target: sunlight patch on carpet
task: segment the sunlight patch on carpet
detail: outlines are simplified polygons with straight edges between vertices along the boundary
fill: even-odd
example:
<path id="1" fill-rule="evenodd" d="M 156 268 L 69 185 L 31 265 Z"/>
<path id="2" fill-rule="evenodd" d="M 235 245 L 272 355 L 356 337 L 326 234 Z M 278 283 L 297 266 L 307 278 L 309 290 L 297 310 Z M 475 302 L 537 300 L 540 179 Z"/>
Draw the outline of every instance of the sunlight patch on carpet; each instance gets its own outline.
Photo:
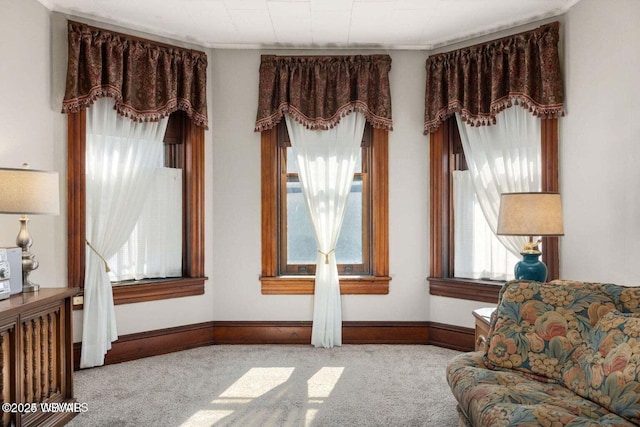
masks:
<path id="1" fill-rule="evenodd" d="M 229 410 L 202 410 L 198 411 L 179 427 L 200 427 L 206 425 L 210 426 L 219 421 L 232 414 L 235 411 Z"/>
<path id="2" fill-rule="evenodd" d="M 252 368 L 219 396 L 222 398 L 235 398 L 254 399 L 263 395 L 284 383 L 289 379 L 295 368 L 291 367 L 283 368 L 269 367 L 271 368 Z M 217 403 L 216 401 L 211 403 Z"/>
<path id="3" fill-rule="evenodd" d="M 323 367 L 307 381 L 308 385 L 308 395 L 310 399 L 324 398 L 328 397 L 343 373 L 345 367 Z"/>
<path id="4" fill-rule="evenodd" d="M 315 418 L 319 411 L 320 410 L 316 409 L 311 408 L 307 410 L 305 420 L 305 427 L 310 427 Z"/>
<path id="5" fill-rule="evenodd" d="M 248 404 L 274 390 L 289 381 L 296 368 L 290 367 L 270 367 L 266 368 L 251 368 L 216 398 L 210 403 L 223 408 L 214 410 L 206 409 L 199 410 L 180 426 L 182 427 L 193 427 L 205 425 L 211 425 L 231 415 L 243 405 Z M 322 367 L 306 381 L 308 397 L 307 404 L 311 406 L 306 408 L 305 425 L 310 426 L 318 413 L 318 405 L 322 405 L 330 395 L 343 374 L 345 367 Z"/>
<path id="6" fill-rule="evenodd" d="M 308 404 L 320 404 L 324 403 L 324 399 L 329 397 L 335 386 L 339 380 L 344 370 L 344 367 L 323 367 L 317 372 L 307 381 L 308 391 Z M 311 424 L 318 413 L 318 408 L 309 408 L 306 413 L 305 422 L 305 426 L 311 425 Z"/>

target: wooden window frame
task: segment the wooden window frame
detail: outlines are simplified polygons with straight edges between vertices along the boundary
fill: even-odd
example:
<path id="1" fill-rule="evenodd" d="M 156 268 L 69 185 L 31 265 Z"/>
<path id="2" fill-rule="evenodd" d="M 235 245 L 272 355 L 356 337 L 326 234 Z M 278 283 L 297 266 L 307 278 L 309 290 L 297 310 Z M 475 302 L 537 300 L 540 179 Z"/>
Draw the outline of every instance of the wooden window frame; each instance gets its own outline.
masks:
<path id="1" fill-rule="evenodd" d="M 454 228 L 452 212 L 452 172 L 456 167 L 457 158 L 452 136 L 457 131 L 455 118 L 451 117 L 430 135 L 430 273 L 428 278 L 430 295 L 494 303 L 498 302 L 499 292 L 504 282 L 455 278 L 453 273 L 454 245 Z M 558 171 L 558 118 L 541 119 L 541 137 L 542 191 L 557 192 L 559 188 Z M 559 250 L 557 237 L 542 237 L 543 248 L 542 259 L 548 267 L 548 280 L 558 279 L 559 275 Z"/>
<path id="2" fill-rule="evenodd" d="M 279 271 L 280 219 L 278 198 L 281 175 L 280 170 L 281 150 L 278 141 L 278 131 L 277 127 L 261 132 L 261 183 L 262 205 L 262 270 L 260 278 L 262 294 L 314 294 L 315 277 L 310 275 L 281 275 Z M 371 245 L 371 275 L 340 275 L 340 284 L 341 294 L 388 294 L 390 278 L 389 273 L 388 234 L 388 130 L 373 128 L 371 138 L 370 182 L 372 186 L 371 197 L 371 229 L 370 233 Z"/>
<path id="3" fill-rule="evenodd" d="M 164 279 L 150 279 L 112 286 L 115 305 L 204 294 L 204 283 L 207 279 L 204 274 L 204 129 L 196 125 L 181 112 L 176 113 L 184 115 L 182 130 L 183 136 L 182 146 L 183 190 L 183 277 Z M 86 171 L 85 166 L 86 152 L 86 109 L 75 113 L 68 114 L 68 271 L 68 287 L 77 287 L 81 289 L 79 296 L 83 294 L 85 270 L 86 210 Z M 81 304 L 74 304 L 75 309 L 83 308 Z"/>

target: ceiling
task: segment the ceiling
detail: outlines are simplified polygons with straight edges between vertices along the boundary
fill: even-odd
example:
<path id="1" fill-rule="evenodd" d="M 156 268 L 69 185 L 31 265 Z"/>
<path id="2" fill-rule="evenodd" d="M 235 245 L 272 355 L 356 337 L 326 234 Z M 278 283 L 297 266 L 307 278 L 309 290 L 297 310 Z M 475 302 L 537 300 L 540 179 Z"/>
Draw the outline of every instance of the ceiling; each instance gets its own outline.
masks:
<path id="1" fill-rule="evenodd" d="M 212 48 L 341 48 L 430 49 L 546 18 L 561 15 L 579 0 L 38 0 L 50 10 L 107 23 Z"/>

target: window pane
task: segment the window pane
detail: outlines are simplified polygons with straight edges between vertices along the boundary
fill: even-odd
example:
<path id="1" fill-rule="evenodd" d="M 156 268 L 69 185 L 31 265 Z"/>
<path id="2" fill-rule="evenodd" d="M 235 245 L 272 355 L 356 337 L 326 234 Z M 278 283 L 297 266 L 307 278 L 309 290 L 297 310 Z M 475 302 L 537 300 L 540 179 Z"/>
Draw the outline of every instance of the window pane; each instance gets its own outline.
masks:
<path id="1" fill-rule="evenodd" d="M 317 249 L 314 235 L 312 225 L 307 212 L 300 182 L 297 177 L 290 177 L 287 182 L 287 264 L 314 264 L 316 260 Z"/>
<path id="2" fill-rule="evenodd" d="M 362 173 L 362 149 L 358 151 L 358 155 L 355 166 L 354 171 L 355 174 Z"/>
<path id="3" fill-rule="evenodd" d="M 338 264 L 359 264 L 363 263 L 362 238 L 362 176 L 355 176 L 353 182 L 347 204 L 340 234 L 337 242 L 336 253 Z"/>
<path id="4" fill-rule="evenodd" d="M 154 278 L 181 277 L 182 270 L 182 170 L 174 168 L 157 168 L 154 172 L 154 180 L 147 199 L 142 209 L 137 222 L 128 240 L 108 262 L 111 269 L 109 276 L 112 282 L 127 280 L 138 280 Z"/>
<path id="5" fill-rule="evenodd" d="M 316 264 L 317 248 L 311 222 L 309 218 L 302 193 L 302 189 L 297 177 L 289 177 L 287 184 L 287 264 Z M 362 246 L 362 180 L 361 176 L 356 176 L 353 182 L 346 209 L 341 231 L 336 248 L 336 256 L 339 264 L 359 264 L 363 263 Z"/>
<path id="6" fill-rule="evenodd" d="M 509 252 L 492 231 L 483 214 L 476 196 L 470 171 L 453 171 L 454 215 L 454 222 L 455 226 L 454 235 L 454 277 L 477 279 L 500 280 L 513 280 L 513 267 L 520 259 Z"/>
<path id="7" fill-rule="evenodd" d="M 293 154 L 293 150 L 291 146 L 286 148 L 287 168 L 287 173 L 292 174 L 297 174 L 298 172 L 298 168 L 297 163 Z"/>

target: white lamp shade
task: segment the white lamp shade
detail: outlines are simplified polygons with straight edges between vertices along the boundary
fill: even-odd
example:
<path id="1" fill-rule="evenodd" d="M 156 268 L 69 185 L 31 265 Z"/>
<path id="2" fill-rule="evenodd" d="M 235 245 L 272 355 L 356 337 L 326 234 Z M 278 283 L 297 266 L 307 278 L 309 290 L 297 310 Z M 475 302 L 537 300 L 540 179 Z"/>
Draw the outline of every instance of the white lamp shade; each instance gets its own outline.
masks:
<path id="1" fill-rule="evenodd" d="M 17 214 L 41 214 L 58 215 L 60 210 L 59 197 L 59 177 L 57 172 L 28 169 L 22 169 L 0 168 L 0 213 Z"/>
<path id="2" fill-rule="evenodd" d="M 539 192 L 535 193 L 529 192 L 522 193 L 502 193 L 501 198 L 497 230 L 497 235 L 530 236 L 557 236 L 564 235 L 561 200 L 559 193 Z"/>

